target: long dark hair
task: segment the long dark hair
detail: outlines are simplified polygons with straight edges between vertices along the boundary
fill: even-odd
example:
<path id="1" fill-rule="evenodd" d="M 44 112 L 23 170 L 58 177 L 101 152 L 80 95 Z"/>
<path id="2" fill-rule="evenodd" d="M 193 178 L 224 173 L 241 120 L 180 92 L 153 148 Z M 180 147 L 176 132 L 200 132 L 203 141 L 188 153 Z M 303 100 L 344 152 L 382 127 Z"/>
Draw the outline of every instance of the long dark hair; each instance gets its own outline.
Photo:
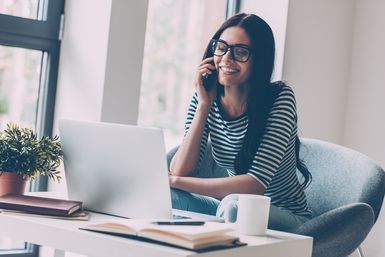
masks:
<path id="1" fill-rule="evenodd" d="M 265 132 L 268 116 L 275 101 L 284 84 L 281 82 L 270 83 L 274 65 L 275 53 L 275 43 L 273 34 L 269 25 L 262 19 L 256 15 L 241 13 L 227 19 L 214 35 L 212 39 L 219 39 L 224 30 L 230 27 L 237 26 L 243 28 L 248 35 L 251 41 L 250 47 L 252 52 L 251 65 L 251 71 L 249 81 L 249 93 L 247 101 L 247 105 L 248 125 L 244 140 L 243 146 L 237 155 L 235 161 L 235 171 L 239 174 L 245 174 L 250 167 L 256 151 L 260 144 L 261 139 Z M 305 179 L 302 184 L 305 188 L 311 181 L 311 174 L 304 163 L 300 160 L 299 155 L 300 141 L 297 135 L 295 147 L 297 167 Z M 224 94 L 224 87 L 218 83 L 217 86 L 217 98 Z M 211 45 L 209 44 L 206 49 L 203 59 L 212 56 Z"/>

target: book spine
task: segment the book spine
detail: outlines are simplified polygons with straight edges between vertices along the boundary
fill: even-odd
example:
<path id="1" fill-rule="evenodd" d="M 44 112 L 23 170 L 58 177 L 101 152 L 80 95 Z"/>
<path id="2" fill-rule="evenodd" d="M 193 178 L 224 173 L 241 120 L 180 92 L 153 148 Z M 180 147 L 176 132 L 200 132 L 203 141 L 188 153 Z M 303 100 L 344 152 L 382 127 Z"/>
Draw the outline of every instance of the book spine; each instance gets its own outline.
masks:
<path id="1" fill-rule="evenodd" d="M 2 203 L 1 205 L 0 203 L 0 208 L 5 209 L 22 211 L 29 212 L 37 213 L 38 214 L 54 215 L 63 216 L 71 214 L 66 210 L 54 209 L 41 207 L 24 205 L 17 205 L 6 203 Z"/>

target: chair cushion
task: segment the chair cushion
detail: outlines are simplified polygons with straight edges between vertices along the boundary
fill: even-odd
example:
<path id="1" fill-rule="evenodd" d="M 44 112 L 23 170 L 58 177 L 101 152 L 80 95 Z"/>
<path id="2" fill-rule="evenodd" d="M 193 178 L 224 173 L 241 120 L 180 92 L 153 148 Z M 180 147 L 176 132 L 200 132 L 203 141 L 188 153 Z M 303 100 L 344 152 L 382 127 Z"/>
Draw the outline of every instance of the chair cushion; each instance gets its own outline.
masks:
<path id="1" fill-rule="evenodd" d="M 355 250 L 365 238 L 374 224 L 374 213 L 372 209 L 368 204 L 362 203 L 356 203 L 343 206 L 327 212 L 305 223 L 291 232 L 299 234 L 311 236 L 314 238 L 313 245 L 313 257 L 338 257 L 347 256 Z"/>

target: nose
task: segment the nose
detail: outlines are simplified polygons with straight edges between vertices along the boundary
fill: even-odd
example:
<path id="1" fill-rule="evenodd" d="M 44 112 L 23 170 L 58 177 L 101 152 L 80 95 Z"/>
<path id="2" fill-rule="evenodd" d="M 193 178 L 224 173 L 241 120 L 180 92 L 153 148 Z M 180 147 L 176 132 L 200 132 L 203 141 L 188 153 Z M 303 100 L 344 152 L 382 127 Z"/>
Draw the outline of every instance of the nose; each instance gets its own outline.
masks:
<path id="1" fill-rule="evenodd" d="M 228 48 L 226 53 L 222 56 L 222 61 L 226 63 L 233 62 L 235 61 L 232 56 L 231 51 L 231 50 L 232 49 Z"/>

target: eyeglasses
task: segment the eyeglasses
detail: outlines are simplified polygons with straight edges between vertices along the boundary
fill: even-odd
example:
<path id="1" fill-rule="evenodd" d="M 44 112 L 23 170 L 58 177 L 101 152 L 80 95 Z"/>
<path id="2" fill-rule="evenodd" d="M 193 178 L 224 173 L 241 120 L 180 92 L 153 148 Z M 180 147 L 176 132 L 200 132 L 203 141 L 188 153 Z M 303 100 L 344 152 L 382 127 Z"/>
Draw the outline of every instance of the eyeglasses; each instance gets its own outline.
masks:
<path id="1" fill-rule="evenodd" d="M 224 56 L 230 48 L 230 53 L 232 58 L 237 61 L 242 62 L 247 62 L 251 54 L 251 50 L 248 46 L 240 44 L 230 45 L 225 42 L 226 41 L 213 39 L 210 42 L 212 50 L 215 56 Z"/>

